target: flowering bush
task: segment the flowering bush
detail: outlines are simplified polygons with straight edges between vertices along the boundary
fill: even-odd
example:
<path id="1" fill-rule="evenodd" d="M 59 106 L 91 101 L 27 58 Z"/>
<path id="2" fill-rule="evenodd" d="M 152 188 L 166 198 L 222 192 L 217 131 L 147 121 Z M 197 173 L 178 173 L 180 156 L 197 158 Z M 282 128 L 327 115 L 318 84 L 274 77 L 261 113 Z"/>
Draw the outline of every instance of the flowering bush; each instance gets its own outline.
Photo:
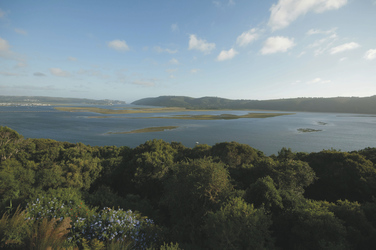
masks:
<path id="1" fill-rule="evenodd" d="M 68 217 L 72 218 L 72 223 L 71 232 L 68 238 L 68 242 L 80 245 L 87 241 L 97 240 L 108 243 L 115 242 L 122 242 L 131 244 L 138 249 L 145 249 L 157 240 L 157 232 L 158 228 L 155 226 L 153 221 L 145 217 L 141 217 L 141 215 L 130 210 L 126 211 L 121 209 L 115 210 L 116 209 L 105 208 L 97 212 L 87 207 L 81 200 L 76 197 L 73 199 L 68 199 L 68 197 L 51 197 L 47 194 L 40 198 L 36 198 L 28 203 L 26 208 L 28 219 L 54 218 L 62 220 Z"/>
<path id="2" fill-rule="evenodd" d="M 130 210 L 126 211 L 119 209 L 117 210 L 108 208 L 104 208 L 98 213 L 86 218 L 77 218 L 77 220 L 73 222 L 74 225 L 72 229 L 73 237 L 79 241 L 80 238 L 84 238 L 89 241 L 95 239 L 107 242 L 117 241 L 126 242 L 133 242 L 135 248 L 140 249 L 145 249 L 157 240 L 157 229 L 151 219 L 144 218 Z"/>
<path id="3" fill-rule="evenodd" d="M 29 217 L 27 219 L 53 218 L 56 218 L 62 220 L 67 217 L 71 217 L 72 219 L 77 218 L 87 217 L 93 214 L 95 212 L 90 209 L 82 202 L 78 203 L 72 200 L 70 201 L 65 201 L 57 198 L 53 198 L 48 201 L 44 196 L 40 198 L 42 199 L 37 198 L 37 199 L 28 203 L 26 209 Z"/>

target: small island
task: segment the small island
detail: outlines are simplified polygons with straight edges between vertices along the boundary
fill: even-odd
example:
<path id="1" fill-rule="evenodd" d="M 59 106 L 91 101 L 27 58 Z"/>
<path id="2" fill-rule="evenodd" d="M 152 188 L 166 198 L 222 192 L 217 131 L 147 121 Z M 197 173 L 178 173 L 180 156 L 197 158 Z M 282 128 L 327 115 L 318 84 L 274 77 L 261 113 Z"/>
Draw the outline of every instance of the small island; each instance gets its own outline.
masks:
<path id="1" fill-rule="evenodd" d="M 297 129 L 299 131 L 297 132 L 306 133 L 309 132 L 307 133 L 312 132 L 319 132 L 323 130 L 314 129 L 310 128 L 301 128 Z"/>

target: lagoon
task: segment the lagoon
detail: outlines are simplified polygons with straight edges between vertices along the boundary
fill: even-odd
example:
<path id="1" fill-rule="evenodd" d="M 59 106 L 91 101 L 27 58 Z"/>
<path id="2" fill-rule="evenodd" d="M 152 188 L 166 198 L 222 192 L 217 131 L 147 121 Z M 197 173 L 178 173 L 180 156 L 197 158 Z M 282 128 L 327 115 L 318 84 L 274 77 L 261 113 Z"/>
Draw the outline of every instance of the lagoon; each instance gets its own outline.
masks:
<path id="1" fill-rule="evenodd" d="M 15 130 L 26 138 L 46 138 L 75 143 L 80 142 L 93 146 L 99 146 L 110 145 L 135 147 L 148 140 L 157 139 L 162 139 L 168 142 L 174 141 L 183 143 L 186 147 L 194 147 L 196 143 L 214 145 L 215 143 L 235 141 L 243 143 L 262 151 L 267 155 L 275 154 L 283 147 L 290 148 L 294 151 L 305 152 L 316 152 L 325 149 L 335 149 L 345 151 L 359 150 L 368 147 L 376 147 L 376 116 L 372 115 L 347 114 L 341 113 L 320 113 L 298 112 L 293 114 L 263 118 L 250 118 L 207 120 L 179 119 L 163 119 L 172 116 L 198 116 L 202 115 L 219 116 L 223 115 L 246 116 L 249 112 L 262 113 L 269 113 L 266 111 L 231 110 L 219 111 L 184 111 L 152 113 L 108 114 L 103 114 L 91 112 L 72 112 L 55 110 L 54 106 L 38 107 L 0 107 L 0 126 L 7 126 Z M 125 133 L 132 131 L 154 127 L 169 127 L 174 128 L 165 130 L 152 129 L 145 133 Z M 140 106 L 132 105 L 111 106 L 110 109 L 135 108 L 140 108 Z M 98 108 L 110 108 L 107 106 L 94 106 Z M 288 113 L 271 111 L 270 113 Z"/>

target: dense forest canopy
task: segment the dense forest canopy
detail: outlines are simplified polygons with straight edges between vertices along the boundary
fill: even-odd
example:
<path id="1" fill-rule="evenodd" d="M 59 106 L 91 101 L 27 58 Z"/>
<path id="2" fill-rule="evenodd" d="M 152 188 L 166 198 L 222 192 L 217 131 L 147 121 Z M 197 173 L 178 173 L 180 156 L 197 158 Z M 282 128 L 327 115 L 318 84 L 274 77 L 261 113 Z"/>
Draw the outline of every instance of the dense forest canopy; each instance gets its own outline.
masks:
<path id="1" fill-rule="evenodd" d="M 376 105 L 376 95 L 369 97 L 345 97 L 323 98 L 298 98 L 286 99 L 264 100 L 233 100 L 215 97 L 209 97 L 195 98 L 180 96 L 162 96 L 154 98 L 147 98 L 136 101 L 131 104 L 139 105 L 161 106 L 172 107 L 183 107 L 191 109 L 252 109 L 269 110 L 292 111 L 321 112 L 357 113 L 368 114 L 376 114 L 376 110 L 374 108 Z"/>
<path id="2" fill-rule="evenodd" d="M 0 208 L 3 215 L 0 221 L 0 247 L 4 249 L 42 249 L 63 247 L 69 249 L 296 249 L 374 249 L 376 242 L 376 147 L 350 152 L 327 150 L 311 153 L 295 152 L 283 147 L 277 155 L 267 156 L 262 152 L 247 145 L 234 142 L 224 142 L 213 145 L 197 145 L 190 149 L 178 142 L 167 143 L 161 140 L 151 140 L 134 148 L 109 146 L 93 147 L 79 143 L 60 142 L 48 139 L 25 139 L 15 131 L 7 127 L 0 127 Z"/>

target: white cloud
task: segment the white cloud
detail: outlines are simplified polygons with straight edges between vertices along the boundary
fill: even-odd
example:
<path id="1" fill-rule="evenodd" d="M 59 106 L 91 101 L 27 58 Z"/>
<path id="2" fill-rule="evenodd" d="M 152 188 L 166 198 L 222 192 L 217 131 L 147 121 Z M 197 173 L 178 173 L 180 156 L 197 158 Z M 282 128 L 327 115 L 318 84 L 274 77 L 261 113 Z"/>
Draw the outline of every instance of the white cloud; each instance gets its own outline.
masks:
<path id="1" fill-rule="evenodd" d="M 372 60 L 376 59 L 376 49 L 371 49 L 369 50 L 365 53 L 364 58 L 368 60 Z"/>
<path id="2" fill-rule="evenodd" d="M 347 3 L 347 0 L 279 0 L 277 4 L 273 4 L 270 9 L 271 13 L 270 18 L 268 24 L 271 27 L 273 31 L 287 27 L 290 23 L 297 19 L 300 16 L 312 11 L 318 13 L 330 10 L 334 10 L 339 8 L 343 6 Z"/>
<path id="3" fill-rule="evenodd" d="M 217 59 L 218 61 L 222 61 L 231 59 L 237 54 L 239 53 L 232 48 L 230 50 L 226 51 L 227 50 L 222 50 L 218 56 Z"/>
<path id="4" fill-rule="evenodd" d="M 178 32 L 179 30 L 178 24 L 176 23 L 175 23 L 171 25 L 171 30 L 174 32 Z"/>
<path id="5" fill-rule="evenodd" d="M 326 30 L 315 29 L 311 29 L 305 34 L 309 35 L 322 34 L 331 34 L 335 33 L 335 32 L 337 28 L 332 28 L 334 29 Z"/>
<path id="6" fill-rule="evenodd" d="M 56 76 L 65 77 L 70 76 L 70 73 L 66 71 L 64 71 L 59 68 L 50 68 L 49 71 L 50 69 L 50 73 Z"/>
<path id="7" fill-rule="evenodd" d="M 125 41 L 123 40 L 114 40 L 109 42 L 108 43 L 108 47 L 109 47 L 116 50 L 121 51 L 128 51 L 129 49 L 129 48 Z"/>
<path id="8" fill-rule="evenodd" d="M 257 32 L 257 29 L 253 28 L 254 29 L 251 29 L 242 33 L 240 36 L 238 36 L 236 43 L 240 46 L 245 46 L 257 39 L 258 39 L 259 35 Z"/>
<path id="9" fill-rule="evenodd" d="M 14 31 L 19 34 L 23 35 L 27 35 L 27 32 L 26 31 L 21 29 L 15 28 Z"/>
<path id="10" fill-rule="evenodd" d="M 164 49 L 159 46 L 155 46 L 154 49 L 156 52 L 161 53 L 166 52 L 170 54 L 174 54 L 178 52 L 178 50 Z"/>
<path id="11" fill-rule="evenodd" d="M 71 61 L 77 61 L 77 58 L 73 57 L 68 57 L 68 60 Z"/>
<path id="12" fill-rule="evenodd" d="M 312 80 L 307 82 L 307 84 L 324 84 L 332 82 L 329 80 L 324 80 L 320 78 L 316 78 Z"/>
<path id="13" fill-rule="evenodd" d="M 333 33 L 334 34 L 328 34 L 330 35 L 326 37 L 321 39 L 315 40 L 312 44 L 308 45 L 308 48 L 315 48 L 314 53 L 315 56 L 317 56 L 327 51 L 337 39 L 337 34 Z"/>
<path id="14" fill-rule="evenodd" d="M 189 45 L 188 49 L 191 50 L 193 49 L 201 51 L 207 54 L 211 52 L 211 50 L 215 49 L 215 43 L 208 43 L 206 40 L 200 39 L 197 38 L 196 35 L 190 35 Z"/>
<path id="15" fill-rule="evenodd" d="M 221 3 L 223 2 L 216 0 L 218 1 L 212 1 L 213 4 L 217 7 L 223 7 L 227 5 L 229 6 L 234 5 L 235 5 L 235 0 L 228 0 L 227 3 Z"/>
<path id="16" fill-rule="evenodd" d="M 348 43 L 341 45 L 335 47 L 330 50 L 330 54 L 334 54 L 342 52 L 348 50 L 356 49 L 356 48 L 360 47 L 360 45 L 354 42 L 349 42 L 351 43 Z"/>
<path id="17" fill-rule="evenodd" d="M 171 64 L 175 64 L 175 65 L 179 64 L 179 61 L 177 59 L 173 58 L 168 62 Z"/>
<path id="18" fill-rule="evenodd" d="M 17 61 L 21 64 L 18 65 L 25 64 L 26 64 L 25 59 L 25 57 L 16 53 L 15 53 L 10 49 L 11 47 L 8 42 L 7 40 L 3 39 L 0 36 L 0 57 L 11 60 L 13 60 Z"/>
<path id="19" fill-rule="evenodd" d="M 324 44 L 330 42 L 331 45 L 333 41 L 336 40 L 337 36 L 338 35 L 334 34 L 328 37 L 317 40 L 316 40 L 311 44 L 307 46 L 310 48 L 312 48 L 319 47 Z"/>
<path id="20" fill-rule="evenodd" d="M 306 51 L 303 51 L 300 53 L 299 54 L 297 57 L 299 58 L 306 54 Z"/>
<path id="21" fill-rule="evenodd" d="M 0 37 L 0 56 L 4 57 L 8 55 L 10 52 L 11 54 L 9 43 L 5 40 Z"/>
<path id="22" fill-rule="evenodd" d="M 270 54 L 278 52 L 285 52 L 295 46 L 295 44 L 292 37 L 291 39 L 286 37 L 277 36 L 275 37 L 270 37 L 266 40 L 262 49 L 261 48 L 261 53 L 265 55 L 266 54 Z"/>
<path id="23" fill-rule="evenodd" d="M 195 74 L 199 72 L 201 70 L 196 68 L 195 69 L 191 69 L 190 72 L 191 74 Z"/>

